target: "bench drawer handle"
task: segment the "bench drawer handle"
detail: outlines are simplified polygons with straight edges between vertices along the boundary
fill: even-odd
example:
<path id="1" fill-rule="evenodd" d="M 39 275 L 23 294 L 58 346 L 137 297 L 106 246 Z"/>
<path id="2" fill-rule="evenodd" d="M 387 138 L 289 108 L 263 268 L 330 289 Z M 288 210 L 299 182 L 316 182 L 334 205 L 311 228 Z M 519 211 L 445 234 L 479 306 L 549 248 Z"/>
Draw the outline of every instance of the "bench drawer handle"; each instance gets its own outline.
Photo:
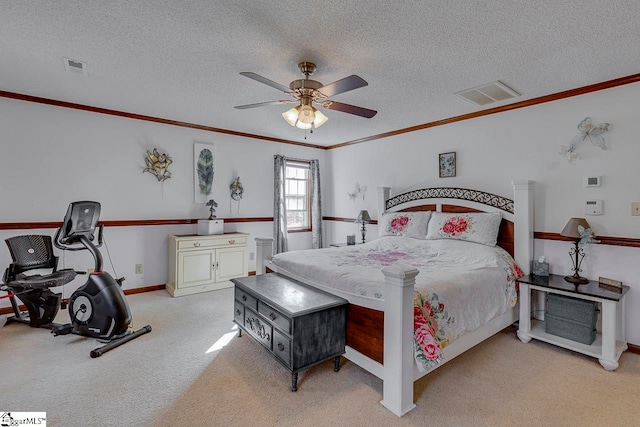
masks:
<path id="1" fill-rule="evenodd" d="M 284 346 L 280 341 L 278 344 L 278 350 L 280 351 L 284 351 L 285 347 Z"/>
<path id="2" fill-rule="evenodd" d="M 236 313 L 239 317 L 241 314 L 241 310 L 237 309 L 236 312 Z"/>
<path id="3" fill-rule="evenodd" d="M 277 318 L 277 314 L 276 316 L 272 311 L 269 316 L 272 319 L 270 320 L 275 320 Z"/>
<path id="4" fill-rule="evenodd" d="M 246 295 L 242 295 L 242 300 L 244 301 L 248 300 L 247 299 Z"/>

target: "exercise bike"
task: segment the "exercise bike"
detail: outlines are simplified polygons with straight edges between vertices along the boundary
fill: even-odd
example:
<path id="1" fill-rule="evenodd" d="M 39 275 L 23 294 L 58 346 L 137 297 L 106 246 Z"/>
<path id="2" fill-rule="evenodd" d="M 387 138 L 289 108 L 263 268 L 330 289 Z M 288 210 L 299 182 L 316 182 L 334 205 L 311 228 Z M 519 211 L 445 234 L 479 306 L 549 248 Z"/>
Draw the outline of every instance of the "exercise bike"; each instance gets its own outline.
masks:
<path id="1" fill-rule="evenodd" d="M 94 271 L 89 274 L 87 282 L 72 293 L 67 304 L 71 322 L 67 324 L 57 324 L 53 322 L 60 307 L 65 308 L 65 303 L 61 301 L 61 294 L 52 292 L 49 288 L 60 286 L 70 282 L 79 274 L 86 274 L 72 269 L 57 270 L 58 257 L 54 256 L 51 237 L 42 235 L 17 236 L 6 240 L 13 262 L 5 272 L 2 289 L 9 294 L 2 298 L 9 298 L 15 315 L 8 318 L 7 322 L 20 322 L 31 326 L 50 329 L 54 336 L 72 334 L 91 337 L 108 344 L 90 351 L 90 357 L 95 358 L 152 330 L 149 324 L 134 332 L 129 329 L 132 318 L 129 307 L 121 287 L 124 278 L 116 279 L 102 269 L 102 257 L 98 248 L 102 246 L 103 226 L 99 226 L 97 247 L 93 242 L 101 207 L 98 202 L 82 201 L 70 203 L 62 225 L 57 231 L 53 243 L 58 249 L 74 251 L 89 250 L 95 261 Z M 53 270 L 50 274 L 25 275 L 26 271 L 44 268 Z M 20 311 L 16 297 L 27 307 L 28 315 Z"/>

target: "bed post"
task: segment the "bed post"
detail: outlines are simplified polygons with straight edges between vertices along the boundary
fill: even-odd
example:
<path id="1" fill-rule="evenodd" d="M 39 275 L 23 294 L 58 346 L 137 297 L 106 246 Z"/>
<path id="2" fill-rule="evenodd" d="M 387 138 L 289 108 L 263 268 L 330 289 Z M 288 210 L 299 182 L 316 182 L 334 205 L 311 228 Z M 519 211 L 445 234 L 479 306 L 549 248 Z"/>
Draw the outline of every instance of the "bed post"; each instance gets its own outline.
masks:
<path id="1" fill-rule="evenodd" d="M 529 180 L 512 180 L 514 191 L 514 215 L 515 219 L 514 236 L 514 243 L 515 261 L 526 275 L 530 272 L 531 261 L 533 258 L 533 247 L 534 241 L 533 232 L 534 228 L 533 219 L 533 186 L 534 182 Z"/>
<path id="2" fill-rule="evenodd" d="M 390 194 L 390 187 L 379 187 L 377 188 L 378 192 L 378 206 L 377 204 L 378 212 L 378 218 L 379 220 L 381 216 L 386 210 L 386 202 L 389 198 Z"/>
<path id="3" fill-rule="evenodd" d="M 273 245 L 272 247 L 273 238 L 255 238 L 256 244 L 256 275 L 265 274 L 266 270 L 266 264 L 268 260 L 272 257 Z"/>
<path id="4" fill-rule="evenodd" d="M 413 335 L 414 326 L 413 305 L 415 278 L 418 273 L 418 269 L 407 267 L 393 266 L 382 269 L 385 279 L 384 351 L 383 356 L 383 398 L 381 404 L 398 416 L 402 416 L 415 408 L 413 397 L 414 351 Z"/>

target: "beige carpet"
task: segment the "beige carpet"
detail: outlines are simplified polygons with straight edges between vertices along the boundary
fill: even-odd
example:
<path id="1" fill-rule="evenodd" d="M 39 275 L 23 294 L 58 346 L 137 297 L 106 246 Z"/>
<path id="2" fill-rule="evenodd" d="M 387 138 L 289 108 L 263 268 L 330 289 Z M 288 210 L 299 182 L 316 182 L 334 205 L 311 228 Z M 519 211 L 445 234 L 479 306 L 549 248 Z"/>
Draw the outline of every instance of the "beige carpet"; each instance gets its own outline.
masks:
<path id="1" fill-rule="evenodd" d="M 639 356 L 630 354 L 624 355 L 618 372 L 606 373 L 595 360 L 563 351 L 541 343 L 522 344 L 512 332 L 503 332 L 416 383 L 414 389 L 418 407 L 400 420 L 380 405 L 382 382 L 350 362 L 343 363 L 340 373 L 333 372 L 330 361 L 301 374 L 298 393 L 288 391 L 289 377 L 284 369 L 246 337 L 234 339 L 190 387 L 158 421 L 158 425 L 223 425 L 310 426 L 314 425 L 359 426 L 385 425 L 432 426 L 542 426 L 586 426 L 639 425 L 640 411 L 637 403 L 640 396 L 640 371 Z"/>
<path id="2" fill-rule="evenodd" d="M 416 409 L 399 419 L 380 405 L 382 382 L 349 361 L 343 360 L 340 372 L 334 373 L 330 361 L 300 373 L 298 393 L 290 392 L 290 373 L 248 337 L 231 335 L 232 291 L 224 290 L 174 299 L 162 291 L 128 297 L 138 327 L 150 323 L 154 331 L 97 359 L 90 359 L 87 352 L 96 346 L 93 340 L 76 337 L 50 337 L 46 331 L 13 324 L 0 328 L 0 411 L 46 411 L 49 426 L 255 426 L 388 426 L 628 426 L 640 424 L 640 356 L 626 352 L 622 357 L 617 372 L 605 372 L 594 359 L 538 342 L 520 343 L 512 329 L 500 333 L 415 383 Z M 211 346 L 225 335 L 230 341 L 220 350 L 213 351 Z"/>

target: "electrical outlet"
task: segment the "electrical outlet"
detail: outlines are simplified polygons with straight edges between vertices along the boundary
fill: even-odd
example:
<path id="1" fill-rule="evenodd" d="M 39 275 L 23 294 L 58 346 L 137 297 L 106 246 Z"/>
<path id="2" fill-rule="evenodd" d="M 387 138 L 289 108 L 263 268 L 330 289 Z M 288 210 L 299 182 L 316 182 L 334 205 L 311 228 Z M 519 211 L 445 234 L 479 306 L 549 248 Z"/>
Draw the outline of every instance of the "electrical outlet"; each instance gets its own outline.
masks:
<path id="1" fill-rule="evenodd" d="M 249 260 L 252 261 L 255 259 L 255 254 L 254 252 L 250 252 L 249 255 Z"/>
<path id="2" fill-rule="evenodd" d="M 631 206 L 632 208 L 632 216 L 640 216 L 640 202 L 632 202 Z"/>
<path id="3" fill-rule="evenodd" d="M 135 274 L 143 274 L 143 264 L 136 264 L 135 267 Z"/>

